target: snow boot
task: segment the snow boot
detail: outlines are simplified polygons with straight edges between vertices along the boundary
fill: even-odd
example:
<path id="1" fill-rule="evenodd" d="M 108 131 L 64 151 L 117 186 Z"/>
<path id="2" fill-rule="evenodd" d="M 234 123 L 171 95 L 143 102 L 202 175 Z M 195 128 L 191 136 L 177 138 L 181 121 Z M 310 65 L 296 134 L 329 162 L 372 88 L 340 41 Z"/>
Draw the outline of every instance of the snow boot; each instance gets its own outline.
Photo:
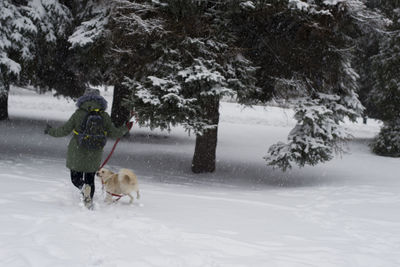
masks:
<path id="1" fill-rule="evenodd" d="M 90 195 L 91 191 L 91 186 L 85 183 L 81 191 L 82 192 L 83 202 L 86 208 L 87 208 L 91 210 L 93 209 L 93 203 L 92 199 Z"/>

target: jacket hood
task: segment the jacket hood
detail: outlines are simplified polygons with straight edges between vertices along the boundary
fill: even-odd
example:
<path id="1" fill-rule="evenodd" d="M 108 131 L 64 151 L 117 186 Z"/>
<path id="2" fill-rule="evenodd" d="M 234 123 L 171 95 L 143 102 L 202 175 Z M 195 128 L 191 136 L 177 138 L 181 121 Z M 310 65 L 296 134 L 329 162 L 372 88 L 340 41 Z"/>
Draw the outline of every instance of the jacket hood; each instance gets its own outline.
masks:
<path id="1" fill-rule="evenodd" d="M 76 105 L 78 108 L 82 108 L 86 109 L 86 105 L 84 105 L 85 103 L 90 102 L 94 102 L 99 105 L 102 110 L 106 110 L 107 108 L 107 101 L 101 96 L 92 94 L 90 95 L 84 95 L 78 98 Z"/>

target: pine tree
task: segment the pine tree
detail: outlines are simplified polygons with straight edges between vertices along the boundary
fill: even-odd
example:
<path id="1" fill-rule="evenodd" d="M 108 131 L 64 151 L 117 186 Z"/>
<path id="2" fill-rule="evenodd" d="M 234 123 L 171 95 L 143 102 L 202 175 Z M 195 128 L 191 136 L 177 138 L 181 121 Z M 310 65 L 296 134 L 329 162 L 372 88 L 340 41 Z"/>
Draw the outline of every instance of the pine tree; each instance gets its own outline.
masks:
<path id="1" fill-rule="evenodd" d="M 10 84 L 17 79 L 21 71 L 21 62 L 26 61 L 32 58 L 31 50 L 33 46 L 33 40 L 28 36 L 35 34 L 38 30 L 28 15 L 24 5 L 19 4 L 19 1 L 5 0 L 0 2 L 0 26 L 1 24 L 0 31 L 0 120 L 8 119 L 8 93 L 10 88 Z"/>
<path id="2" fill-rule="evenodd" d="M 363 110 L 357 95 L 359 76 L 352 65 L 354 40 L 350 34 L 357 25 L 374 23 L 378 20 L 361 1 L 307 1 L 293 0 L 276 2 L 277 1 L 247 1 L 247 12 L 235 16 L 243 41 L 243 47 L 250 47 L 248 54 L 255 64 L 260 66 L 258 73 L 258 82 L 263 91 L 258 99 L 279 98 L 290 99 L 295 106 L 297 125 L 289 134 L 287 143 L 279 143 L 271 147 L 266 157 L 267 163 L 285 170 L 295 164 L 302 166 L 306 164 L 314 165 L 331 159 L 335 151 L 340 153 L 344 149 L 343 145 L 349 136 L 340 124 L 346 117 L 354 120 Z"/>
<path id="3" fill-rule="evenodd" d="M 86 77 L 85 83 L 114 85 L 114 90 L 111 117 L 116 126 L 120 126 L 129 119 L 129 112 L 126 107 L 122 105 L 123 99 L 128 97 L 128 91 L 122 84 L 127 73 L 129 73 L 130 67 L 120 61 L 130 61 L 120 54 L 112 52 L 114 48 L 118 50 L 118 42 L 123 40 L 127 37 L 120 34 L 124 33 L 124 29 L 120 29 L 121 25 L 117 26 L 115 22 L 121 14 L 124 9 L 128 10 L 133 6 L 137 6 L 146 7 L 138 3 L 142 1 L 110 0 L 87 0 L 85 1 L 76 1 L 75 10 L 76 26 L 72 34 L 68 40 L 72 46 L 72 50 L 76 56 L 75 61 L 79 65 L 77 69 L 84 73 Z M 130 27 L 125 29 L 134 32 Z M 144 8 L 141 12 L 145 12 Z"/>
<path id="4" fill-rule="evenodd" d="M 135 34 L 122 34 L 129 37 L 118 44 L 118 52 L 141 57 L 132 57 L 134 67 L 128 77 L 125 86 L 132 92 L 129 100 L 131 108 L 135 111 L 140 123 L 155 128 L 169 129 L 173 125 L 182 124 L 188 132 L 196 133 L 196 145 L 192 165 L 193 172 L 211 172 L 215 170 L 215 161 L 219 115 L 219 100 L 226 95 L 243 95 L 250 91 L 256 91 L 254 74 L 255 70 L 250 61 L 246 59 L 235 46 L 235 39 L 228 27 L 229 23 L 226 16 L 229 6 L 229 1 L 189 1 L 167 0 L 151 6 L 147 9 L 152 15 L 147 14 L 140 9 L 132 7 L 131 12 L 120 17 L 115 23 L 123 29 L 135 29 Z M 135 40 L 140 45 L 131 45 Z M 134 26 L 128 28 L 129 23 Z M 129 8 L 122 9 L 126 12 Z"/>
<path id="5" fill-rule="evenodd" d="M 70 57 L 68 63 L 72 68 L 77 90 L 76 96 L 80 96 L 83 92 L 85 87 L 89 84 L 94 85 L 101 85 L 109 83 L 109 76 L 113 65 L 108 63 L 105 56 L 110 46 L 108 38 L 109 34 L 106 28 L 109 22 L 110 13 L 114 5 L 115 1 L 96 0 L 87 0 L 83 1 L 75 0 L 71 6 L 71 10 L 74 15 L 74 20 L 73 27 L 68 37 L 68 50 Z"/>
<path id="6" fill-rule="evenodd" d="M 377 111 L 375 101 L 370 97 L 375 83 L 373 61 L 372 59 L 380 53 L 380 43 L 388 38 L 389 34 L 387 27 L 391 24 L 391 20 L 380 8 L 389 1 L 373 0 L 369 0 L 365 2 L 370 13 L 357 19 L 355 27 L 350 28 L 352 38 L 355 40 L 355 55 L 353 63 L 356 70 L 360 77 L 358 81 L 360 89 L 359 90 L 359 97 L 361 102 L 365 108 L 363 116 L 365 124 L 367 121 L 367 117 L 376 118 Z"/>
<path id="7" fill-rule="evenodd" d="M 0 43 L 1 89 L 6 92 L 11 81 L 27 81 L 46 89 L 56 89 L 60 95 L 79 96 L 86 84 L 114 84 L 113 119 L 119 125 L 126 120 L 130 109 L 134 109 L 141 124 L 169 130 L 173 125 L 182 124 L 188 131 L 196 134 L 196 145 L 192 168 L 193 172 L 210 172 L 214 170 L 219 116 L 219 100 L 226 95 L 234 96 L 238 102 L 248 105 L 276 98 L 291 99 L 295 105 L 297 124 L 288 137 L 288 142 L 272 146 L 266 158 L 269 164 L 286 169 L 295 163 L 301 166 L 312 165 L 332 159 L 334 151 L 343 151 L 342 145 L 349 137 L 340 124 L 346 116 L 353 120 L 363 109 L 358 99 L 359 76 L 353 66 L 355 51 L 359 37 L 371 28 L 381 28 L 382 19 L 360 0 L 338 1 L 273 0 L 253 1 L 232 0 L 226 1 L 193 0 L 131 1 L 125 0 L 45 1 L 6 1 L 0 3 L 6 12 L 1 15 Z M 386 59 L 396 48 L 396 39 L 382 44 L 384 53 L 379 55 Z M 387 83 L 387 73 L 375 72 L 381 77 L 378 88 Z M 382 95 L 387 95 L 387 89 L 374 91 Z M 378 97 L 384 103 L 385 97 Z"/>
<path id="8" fill-rule="evenodd" d="M 372 145 L 373 151 L 379 155 L 400 157 L 400 141 L 399 137 L 400 119 L 400 72 L 399 68 L 400 60 L 400 2 L 396 1 L 385 1 L 378 4 L 381 10 L 392 22 L 388 28 L 389 33 L 386 37 L 381 39 L 379 54 L 373 57 L 373 76 L 375 80 L 371 91 L 369 94 L 369 101 L 374 104 L 374 112 L 373 116 L 383 121 L 384 125 L 375 141 Z"/>
<path id="9" fill-rule="evenodd" d="M 37 80 L 37 67 L 38 51 L 56 43 L 58 36 L 62 35 L 70 21 L 70 16 L 69 9 L 57 0 L 47 1 L 23 1 L 5 0 L 0 2 L 0 24 L 1 22 L 0 32 L 0 119 L 8 119 L 8 94 L 11 83 L 17 83 L 21 84 L 29 82 L 35 84 Z"/>
<path id="10" fill-rule="evenodd" d="M 197 147 L 205 147 L 210 150 L 195 149 L 194 167 L 197 155 L 208 158 L 208 162 L 194 172 L 213 170 L 216 139 L 218 112 L 219 98 L 225 94 L 235 94 L 239 102 L 246 104 L 266 101 L 273 97 L 297 99 L 296 117 L 299 123 L 291 133 L 287 144 L 273 146 L 266 157 L 270 164 L 284 168 L 290 167 L 292 163 L 313 165 L 331 159 L 335 151 L 343 152 L 343 145 L 349 136 L 339 124 L 347 117 L 354 120 L 363 110 L 356 93 L 358 89 L 358 75 L 352 66 L 354 41 L 351 33 L 364 26 L 376 23 L 379 19 L 360 1 L 270 1 L 164 1 L 159 3 L 119 1 L 122 14 L 114 17 L 114 28 L 120 31 L 114 35 L 113 42 L 119 64 L 124 68 L 129 78 L 125 84 L 133 92 L 130 102 L 138 114 L 142 124 L 167 129 L 178 123 L 197 134 Z M 238 88 L 226 84 L 228 80 L 237 82 Z M 208 92 L 215 86 L 222 88 L 220 92 Z M 226 66 L 235 66 L 235 71 L 227 71 Z M 281 151 L 289 151 L 290 155 L 286 153 L 282 156 Z"/>
<path id="11" fill-rule="evenodd" d="M 21 78 L 24 82 L 29 83 L 39 89 L 38 92 L 44 92 L 48 90 L 55 90 L 56 95 L 72 96 L 76 96 L 75 91 L 79 83 L 76 81 L 74 73 L 74 65 L 66 38 L 67 38 L 73 26 L 73 15 L 70 9 L 66 4 L 70 4 L 70 1 L 56 1 L 31 1 L 30 4 L 35 12 L 31 16 L 35 18 L 35 24 L 37 25 L 38 31 L 35 37 L 35 49 L 34 58 L 25 66 L 25 70 Z"/>

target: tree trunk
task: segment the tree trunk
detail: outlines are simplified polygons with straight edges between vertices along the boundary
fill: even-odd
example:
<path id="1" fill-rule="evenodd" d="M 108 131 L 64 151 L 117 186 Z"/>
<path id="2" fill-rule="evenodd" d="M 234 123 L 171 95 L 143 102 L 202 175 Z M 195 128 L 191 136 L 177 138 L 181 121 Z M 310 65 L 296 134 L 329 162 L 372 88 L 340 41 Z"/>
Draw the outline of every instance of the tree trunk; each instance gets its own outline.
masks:
<path id="1" fill-rule="evenodd" d="M 9 88 L 10 88 L 9 84 L 6 80 L 0 69 L 0 120 L 7 120 L 8 118 L 8 98 Z"/>
<path id="2" fill-rule="evenodd" d="M 4 120 L 8 119 L 8 91 L 0 91 L 0 120 Z"/>
<path id="3" fill-rule="evenodd" d="M 115 84 L 113 96 L 113 101 L 112 105 L 111 118 L 115 126 L 119 127 L 121 126 L 130 119 L 129 117 L 130 113 L 128 109 L 122 105 L 123 101 L 123 99 L 127 97 L 129 93 L 129 90 L 119 82 L 119 83 Z"/>
<path id="4" fill-rule="evenodd" d="M 361 117 L 363 118 L 363 124 L 367 124 L 367 121 L 368 117 L 366 116 Z"/>
<path id="5" fill-rule="evenodd" d="M 194 154 L 192 162 L 192 171 L 195 173 L 213 172 L 216 167 L 216 157 L 217 137 L 218 133 L 219 113 L 219 97 L 215 97 L 204 102 L 204 113 L 207 118 L 215 125 L 215 128 L 205 130 L 202 135 L 198 134 L 196 137 L 196 141 Z"/>

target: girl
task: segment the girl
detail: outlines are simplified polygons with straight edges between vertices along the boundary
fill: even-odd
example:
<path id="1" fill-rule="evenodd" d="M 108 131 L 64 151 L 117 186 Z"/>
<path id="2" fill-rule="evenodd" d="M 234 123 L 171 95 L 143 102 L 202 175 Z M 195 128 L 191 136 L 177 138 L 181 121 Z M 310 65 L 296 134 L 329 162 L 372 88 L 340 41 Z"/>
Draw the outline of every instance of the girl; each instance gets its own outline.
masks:
<path id="1" fill-rule="evenodd" d="M 103 148 L 106 137 L 119 138 L 128 132 L 130 127 L 129 123 L 117 129 L 112 122 L 110 117 L 105 111 L 107 107 L 107 102 L 100 94 L 99 90 L 88 88 L 85 92 L 77 101 L 76 106 L 78 108 L 64 125 L 58 128 L 53 128 L 49 125 L 47 125 L 44 133 L 54 137 L 61 137 L 66 136 L 73 132 L 74 134 L 70 141 L 68 148 L 66 166 L 71 170 L 71 180 L 74 186 L 80 189 L 82 193 L 84 204 L 87 208 L 92 209 L 93 205 L 92 200 L 95 190 L 95 182 L 94 184 L 95 173 L 99 168 L 101 163 Z M 95 146 L 89 147 L 83 143 L 91 139 L 91 134 L 87 135 L 87 129 L 88 121 L 95 121 L 98 127 L 102 128 L 103 136 L 96 135 L 96 138 L 100 137 L 104 137 L 104 143 L 101 142 Z M 96 118 L 96 120 L 88 119 L 90 118 Z"/>

